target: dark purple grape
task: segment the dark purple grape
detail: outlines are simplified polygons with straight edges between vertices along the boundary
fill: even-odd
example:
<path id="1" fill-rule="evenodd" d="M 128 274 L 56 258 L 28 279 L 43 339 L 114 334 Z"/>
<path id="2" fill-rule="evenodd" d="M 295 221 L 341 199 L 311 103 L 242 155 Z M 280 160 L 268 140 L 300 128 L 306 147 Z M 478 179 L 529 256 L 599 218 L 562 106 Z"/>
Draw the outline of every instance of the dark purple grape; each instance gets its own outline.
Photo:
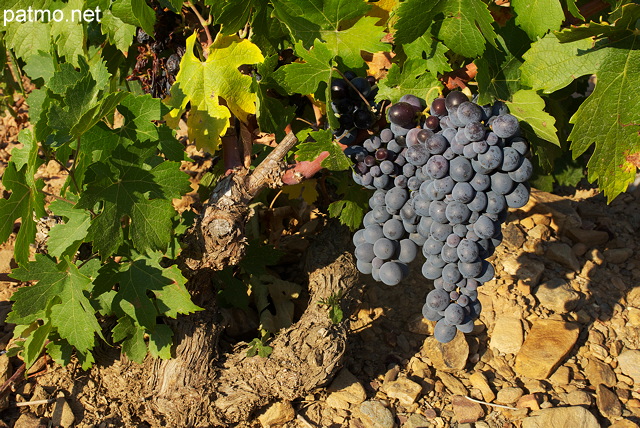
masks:
<path id="1" fill-rule="evenodd" d="M 465 102 L 469 101 L 468 97 L 463 93 L 459 91 L 452 91 L 446 96 L 445 101 L 446 110 L 450 113 L 458 108 L 458 106 Z M 451 116 L 451 114 L 448 115 Z"/>
<path id="2" fill-rule="evenodd" d="M 444 311 L 450 303 L 449 293 L 441 289 L 434 289 L 427 294 L 426 301 L 427 305 L 434 310 L 439 311 Z"/>
<path id="3" fill-rule="evenodd" d="M 524 158 L 520 166 L 515 170 L 508 173 L 510 178 L 515 182 L 522 183 L 526 181 L 530 178 L 533 173 L 533 167 L 532 163 L 528 159 Z"/>
<path id="4" fill-rule="evenodd" d="M 426 118 L 425 123 L 425 127 L 430 130 L 434 131 L 438 129 L 440 124 L 440 121 L 437 116 L 431 115 Z"/>
<path id="5" fill-rule="evenodd" d="M 391 261 L 385 263 L 381 266 L 379 271 L 380 279 L 384 284 L 391 286 L 397 285 L 401 282 L 405 275 L 400 263 Z"/>
<path id="6" fill-rule="evenodd" d="M 371 86 L 366 78 L 360 77 L 354 77 L 350 82 L 355 88 L 359 92 L 365 97 L 367 97 L 371 91 Z M 353 88 L 349 85 L 349 89 L 353 98 L 359 98 L 359 95 L 353 91 Z"/>
<path id="7" fill-rule="evenodd" d="M 423 110 L 422 100 L 414 95 L 406 94 L 399 99 L 399 102 L 403 102 L 408 104 L 412 106 L 416 112 Z"/>
<path id="8" fill-rule="evenodd" d="M 360 109 L 355 112 L 353 116 L 353 123 L 357 129 L 369 129 L 374 124 L 375 118 L 372 113 L 364 109 Z"/>
<path id="9" fill-rule="evenodd" d="M 389 121 L 393 124 L 402 127 L 406 127 L 410 126 L 413 122 L 415 115 L 415 110 L 413 106 L 405 102 L 399 102 L 389 107 L 388 113 Z"/>
<path id="10" fill-rule="evenodd" d="M 509 138 L 515 136 L 519 131 L 519 126 L 518 119 L 514 116 L 510 114 L 505 114 L 497 117 L 492 121 L 491 127 L 493 131 L 498 137 L 503 138 Z"/>
<path id="11" fill-rule="evenodd" d="M 393 139 L 394 137 L 393 132 L 388 128 L 384 128 L 380 133 L 380 138 L 383 143 L 387 143 Z"/>
<path id="12" fill-rule="evenodd" d="M 445 103 L 445 98 L 437 98 L 432 102 L 430 111 L 432 115 L 440 116 L 444 116 L 447 112 L 446 106 Z"/>
<path id="13" fill-rule="evenodd" d="M 441 178 L 447 175 L 449 171 L 449 161 L 444 157 L 440 155 L 435 155 L 428 159 L 426 166 L 426 171 L 429 176 L 434 179 Z"/>
<path id="14" fill-rule="evenodd" d="M 333 79 L 331 87 L 331 96 L 332 100 L 341 100 L 346 98 L 348 93 L 348 85 L 344 79 Z"/>
<path id="15" fill-rule="evenodd" d="M 426 144 L 427 149 L 430 154 L 438 155 L 443 153 L 447 148 L 449 144 L 446 138 L 441 134 L 436 134 L 427 139 Z"/>
<path id="16" fill-rule="evenodd" d="M 478 105 L 474 103 L 469 101 L 465 101 L 459 105 L 456 111 L 457 117 L 461 124 L 465 126 L 470 123 L 475 122 L 479 122 L 482 118 L 482 109 Z"/>

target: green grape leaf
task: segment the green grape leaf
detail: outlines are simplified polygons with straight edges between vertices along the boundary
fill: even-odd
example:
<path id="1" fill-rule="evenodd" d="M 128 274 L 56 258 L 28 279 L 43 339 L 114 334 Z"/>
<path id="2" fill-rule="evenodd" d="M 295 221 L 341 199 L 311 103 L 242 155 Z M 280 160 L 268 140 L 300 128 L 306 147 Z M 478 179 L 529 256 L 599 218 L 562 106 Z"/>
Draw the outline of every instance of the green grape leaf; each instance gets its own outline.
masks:
<path id="1" fill-rule="evenodd" d="M 117 325 L 112 329 L 112 336 L 115 343 L 123 341 L 122 346 L 123 351 L 129 359 L 139 364 L 142 363 L 147 354 L 147 345 L 145 344 L 144 337 L 145 329 L 135 324 L 131 318 L 127 316 L 118 319 Z"/>
<path id="2" fill-rule="evenodd" d="M 40 356 L 45 346 L 45 343 L 52 329 L 51 323 L 47 322 L 46 324 L 38 326 L 25 340 L 24 345 L 23 354 L 25 365 L 27 370 L 35 363 Z"/>
<path id="3" fill-rule="evenodd" d="M 535 90 L 542 89 L 544 93 L 551 93 L 568 85 L 579 76 L 595 73 L 601 65 L 606 54 L 604 50 L 593 50 L 593 42 L 588 39 L 565 43 L 560 43 L 554 34 L 550 34 L 532 44 L 532 48 L 523 55 L 525 61 L 521 68 L 523 84 L 531 87 Z"/>
<path id="4" fill-rule="evenodd" d="M 35 240 L 36 226 L 34 215 L 38 218 L 45 216 L 44 205 L 44 196 L 39 190 L 43 188 L 44 184 L 42 180 L 35 181 L 34 175 L 41 162 L 37 156 L 38 147 L 30 130 L 22 130 L 18 138 L 24 145 L 24 149 L 14 149 L 16 159 L 22 168 L 18 171 L 14 162 L 10 162 L 4 172 L 2 182 L 4 188 L 11 191 L 11 196 L 7 199 L 0 200 L 0 242 L 5 242 L 11 233 L 16 220 L 21 217 L 21 225 L 14 246 L 14 256 L 17 263 L 26 263 L 29 258 L 29 245 Z"/>
<path id="5" fill-rule="evenodd" d="M 275 16 L 287 26 L 296 40 L 300 40 L 305 48 L 310 48 L 313 43 L 317 47 L 316 39 L 326 42 L 328 50 L 332 52 L 335 57 L 340 57 L 345 66 L 351 68 L 359 68 L 365 64 L 359 51 L 375 52 L 389 50 L 389 45 L 380 41 L 384 34 L 381 27 L 376 25 L 378 18 L 374 17 L 362 17 L 371 7 L 364 2 L 357 2 L 346 0 L 277 0 L 273 2 Z"/>
<path id="6" fill-rule="evenodd" d="M 576 4 L 576 0 L 563 0 L 566 5 L 567 9 L 571 14 L 573 16 L 578 19 L 583 20 L 585 19 L 580 12 L 579 9 Z"/>
<path id="7" fill-rule="evenodd" d="M 260 4 L 255 0 L 229 0 L 223 5 L 222 12 L 216 19 L 215 24 L 222 24 L 222 32 L 225 34 L 233 34 L 244 28 L 249 20 L 252 10 L 256 8 Z"/>
<path id="8" fill-rule="evenodd" d="M 408 59 L 401 68 L 397 63 L 392 65 L 386 77 L 378 82 L 379 93 L 376 97 L 376 101 L 388 99 L 393 103 L 398 102 L 402 95 L 411 94 L 424 99 L 428 106 L 434 99 L 438 97 L 442 90 L 442 85 L 434 75 L 426 71 L 426 62 L 421 59 Z"/>
<path id="9" fill-rule="evenodd" d="M 319 131 L 313 131 L 308 134 L 311 140 L 297 144 L 296 159 L 299 161 L 312 161 L 316 159 L 324 152 L 328 152 L 330 155 L 321 162 L 321 166 L 332 171 L 338 171 L 347 169 L 351 167 L 352 163 L 343 152 L 339 144 L 333 140 L 333 136 L 331 130 L 323 130 Z"/>
<path id="10" fill-rule="evenodd" d="M 229 126 L 229 119 L 232 113 L 242 121 L 246 122 L 249 114 L 254 114 L 256 110 L 256 94 L 250 91 L 252 80 L 250 76 L 244 75 L 237 69 L 240 65 L 261 63 L 264 59 L 258 47 L 247 40 L 241 40 L 236 36 L 223 36 L 219 34 L 210 48 L 207 60 L 203 63 L 193 54 L 196 37 L 195 33 L 186 41 L 186 51 L 181 61 L 175 84 L 171 87 L 171 96 L 167 102 L 173 109 L 165 118 L 171 128 L 176 128 L 180 118 L 188 103 L 191 102 L 191 109 L 187 123 L 190 140 L 195 142 L 197 147 L 213 152 L 217 150 L 221 142 L 220 137 Z M 219 104 L 219 97 L 225 100 L 226 106 Z"/>
<path id="11" fill-rule="evenodd" d="M 92 165 L 88 169 L 88 186 L 75 207 L 91 209 L 99 202 L 103 203 L 102 212 L 92 220 L 89 232 L 93 240 L 94 247 L 104 258 L 112 254 L 123 241 L 122 221 L 126 218 L 130 226 L 130 237 L 135 248 L 142 252 L 151 249 L 165 249 L 171 240 L 172 218 L 175 214 L 171 199 L 179 197 L 190 189 L 187 175 L 180 170 L 180 162 L 163 162 L 150 169 L 142 163 L 148 158 L 137 153 L 133 149 L 120 146 L 114 150 L 109 159 Z M 150 147 L 155 151 L 155 146 Z"/>
<path id="12" fill-rule="evenodd" d="M 50 30 L 51 26 L 51 22 L 45 23 L 40 14 L 47 15 L 43 11 L 36 15 L 34 11 L 41 11 L 50 10 L 56 7 L 52 1 L 48 0 L 19 0 L 12 2 L 6 1 L 2 3 L 4 27 L 4 40 L 7 48 L 11 49 L 18 58 L 25 60 L 34 55 L 37 55 L 39 51 L 49 52 L 51 48 Z M 38 19 L 28 19 L 27 15 L 19 16 L 20 11 L 26 12 L 28 10 L 32 10 L 32 18 L 38 17 Z"/>
<path id="13" fill-rule="evenodd" d="M 337 194 L 341 195 L 341 199 L 330 204 L 328 209 L 330 217 L 338 218 L 341 223 L 349 227 L 352 231 L 357 229 L 361 226 L 364 215 L 369 208 L 368 201 L 371 193 L 355 183 L 351 180 L 350 173 L 345 173 L 338 182 Z"/>
<path id="14" fill-rule="evenodd" d="M 129 140 L 143 142 L 159 140 L 158 129 L 154 122 L 161 119 L 166 110 L 161 101 L 154 98 L 149 94 L 137 96 L 130 94 L 120 103 L 117 109 L 123 115 L 124 123 L 122 127 L 117 129 L 117 132 Z"/>
<path id="15" fill-rule="evenodd" d="M 496 99 L 503 100 L 508 100 L 516 92 L 521 88 L 520 77 L 520 67 L 522 63 L 509 49 L 502 36 L 497 36 L 497 38 L 500 50 L 490 45 L 482 56 L 475 60 L 478 70 L 476 80 L 477 78 L 479 93 L 478 104 L 487 104 L 492 102 Z"/>
<path id="16" fill-rule="evenodd" d="M 50 319 L 52 325 L 64 339 L 81 351 L 86 351 L 94 347 L 95 333 L 101 336 L 101 329 L 95 317 L 95 312 L 84 292 L 91 286 L 91 279 L 82 274 L 75 265 L 66 259 L 57 264 L 47 256 L 36 254 L 35 260 L 22 265 L 11 273 L 12 278 L 24 281 L 38 281 L 33 285 L 19 289 L 11 296 L 14 303 L 12 310 L 7 319 L 9 323 L 26 324 L 39 320 L 48 318 L 46 313 L 50 308 L 51 314 Z"/>
<path id="17" fill-rule="evenodd" d="M 173 343 L 173 332 L 169 326 L 162 324 L 156 326 L 155 331 L 149 334 L 149 341 L 148 346 L 150 354 L 155 358 L 168 359 L 172 359 L 171 350 Z"/>
<path id="18" fill-rule="evenodd" d="M 301 43 L 297 43 L 295 47 L 296 54 L 306 62 L 289 64 L 282 67 L 273 73 L 274 79 L 281 83 L 282 87 L 290 94 L 298 93 L 303 94 L 311 94 L 316 91 L 321 82 L 329 82 L 331 77 L 333 66 L 333 55 L 329 50 L 326 45 L 316 40 L 313 48 L 308 51 L 303 47 Z"/>
<path id="19" fill-rule="evenodd" d="M 230 268 L 226 268 L 216 272 L 212 277 L 214 284 L 217 283 L 217 299 L 222 307 L 232 307 L 246 309 L 249 303 L 248 285 L 233 276 L 233 270 Z"/>
<path id="20" fill-rule="evenodd" d="M 571 27 L 556 33 L 557 38 L 562 42 L 570 42 L 596 36 L 602 37 L 606 37 L 610 40 L 618 40 L 633 35 L 636 30 L 637 22 L 640 17 L 640 5 L 632 3 L 621 6 L 619 17 L 615 19 L 613 25 L 606 22 L 602 22 L 598 23 L 590 22 L 577 27 Z M 613 14 L 609 17 L 613 18 Z"/>
<path id="21" fill-rule="evenodd" d="M 506 102 L 511 114 L 515 116 L 520 122 L 521 127 L 527 137 L 531 138 L 532 133 L 539 138 L 554 144 L 560 147 L 560 142 L 557 135 L 557 131 L 555 127 L 555 118 L 544 111 L 545 103 L 543 99 L 534 90 L 520 90 L 513 95 L 511 101 Z"/>
<path id="22" fill-rule="evenodd" d="M 142 28 L 146 33 L 153 37 L 154 33 L 154 26 L 156 19 L 155 11 L 149 6 L 147 4 L 145 0 L 120 0 L 113 3 L 111 7 L 112 14 L 127 24 Z"/>
<path id="23" fill-rule="evenodd" d="M 82 21 L 73 22 L 74 19 L 78 19 L 77 13 L 72 12 L 84 9 L 84 0 L 70 0 L 60 9 L 67 18 L 59 22 L 55 21 L 51 21 L 51 34 L 53 46 L 55 46 L 59 56 L 63 56 L 67 61 L 75 66 L 79 66 L 78 56 L 86 57 L 86 51 L 85 47 L 86 43 L 85 34 Z"/>
<path id="24" fill-rule="evenodd" d="M 55 64 L 51 55 L 48 53 L 40 51 L 36 54 L 31 56 L 26 60 L 26 65 L 22 68 L 33 81 L 41 77 L 46 85 L 55 72 Z M 33 113 L 29 112 L 32 118 Z"/>
<path id="25" fill-rule="evenodd" d="M 517 23 L 529 36 L 533 40 L 543 36 L 550 30 L 554 31 L 559 29 L 565 18 L 561 3 L 556 0 L 512 0 L 512 6 L 517 15 L 515 19 Z"/>
<path id="26" fill-rule="evenodd" d="M 107 40 L 119 50 L 123 52 L 126 52 L 133 42 L 136 32 L 136 26 L 124 22 L 113 14 L 110 10 L 105 10 L 101 20 L 101 31 L 107 38 Z"/>
<path id="27" fill-rule="evenodd" d="M 245 272 L 251 275 L 261 275 L 267 273 L 266 266 L 276 265 L 284 253 L 271 245 L 266 245 L 258 240 L 252 240 L 246 247 L 246 252 L 239 264 L 240 268 Z"/>
<path id="28" fill-rule="evenodd" d="M 63 366 L 67 364 L 71 361 L 73 350 L 72 346 L 65 340 L 59 338 L 55 339 L 50 336 L 50 342 L 46 346 L 47 354 L 58 364 Z"/>
<path id="29" fill-rule="evenodd" d="M 485 51 L 485 39 L 495 46 L 495 42 L 496 34 L 492 26 L 493 19 L 485 3 L 481 0 L 451 0 L 453 1 L 440 2 L 438 7 L 444 14 L 444 19 L 438 34 L 440 39 L 454 52 L 467 57 L 474 57 L 479 56 Z"/>
<path id="30" fill-rule="evenodd" d="M 596 72 L 597 80 L 594 92 L 583 102 L 570 120 L 574 125 L 569 138 L 574 158 L 578 157 L 595 143 L 595 149 L 588 163 L 588 177 L 590 181 L 597 181 L 610 202 L 634 180 L 637 168 L 631 161 L 631 156 L 640 152 L 640 93 L 634 89 L 640 87 L 640 38 L 636 37 L 623 45 L 604 49 L 606 53 L 602 64 Z"/>
<path id="31" fill-rule="evenodd" d="M 428 71 L 435 75 L 453 71 L 446 56 L 448 49 L 443 43 L 431 37 L 431 34 L 424 34 L 409 44 L 404 45 L 403 49 L 407 57 L 411 59 L 416 58 L 422 58 L 426 61 L 425 66 Z"/>
<path id="32" fill-rule="evenodd" d="M 143 258 L 121 265 L 119 273 L 108 278 L 107 283 L 115 280 L 118 284 L 118 291 L 113 300 L 113 305 L 116 306 L 148 331 L 153 332 L 156 326 L 156 316 L 163 315 L 174 318 L 179 314 L 185 314 L 197 311 L 202 309 L 191 302 L 190 296 L 185 287 L 186 281 L 175 264 L 168 268 L 161 267 L 156 257 Z M 150 291 L 156 298 L 154 302 L 149 296 Z"/>
<path id="33" fill-rule="evenodd" d="M 394 25 L 395 30 L 394 39 L 395 43 L 399 45 L 405 45 L 413 42 L 421 37 L 425 37 L 425 32 L 429 27 L 435 15 L 433 11 L 439 3 L 434 0 L 406 0 L 399 5 L 396 11 L 397 20 Z"/>
<path id="34" fill-rule="evenodd" d="M 73 256 L 87 235 L 91 220 L 90 214 L 85 210 L 80 210 L 74 209 L 74 204 L 66 201 L 56 200 L 50 204 L 49 209 L 55 214 L 66 218 L 65 223 L 57 224 L 50 230 L 47 245 L 48 253 L 53 256 L 59 258 L 65 255 L 69 256 Z"/>
<path id="35" fill-rule="evenodd" d="M 277 54 L 280 50 L 280 44 L 285 42 L 289 45 L 294 45 L 289 40 L 289 32 L 286 26 L 280 20 L 272 18 L 273 9 L 270 3 L 258 8 L 254 13 L 251 23 L 252 35 L 251 33 L 250 40 L 259 47 L 265 56 Z"/>

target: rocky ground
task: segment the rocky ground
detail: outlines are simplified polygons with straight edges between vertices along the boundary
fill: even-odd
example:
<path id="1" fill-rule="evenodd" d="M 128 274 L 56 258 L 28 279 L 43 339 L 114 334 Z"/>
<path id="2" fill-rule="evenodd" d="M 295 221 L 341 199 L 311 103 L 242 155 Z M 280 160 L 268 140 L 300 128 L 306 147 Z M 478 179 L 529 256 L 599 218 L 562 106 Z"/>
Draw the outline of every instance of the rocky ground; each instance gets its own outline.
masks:
<path id="1" fill-rule="evenodd" d="M 252 426 L 389 428 L 398 427 L 554 428 L 559 427 L 638 427 L 640 422 L 640 255 L 636 237 L 640 235 L 640 193 L 625 193 L 608 206 L 598 191 L 589 190 L 562 197 L 536 191 L 527 207 L 512 212 L 503 228 L 504 242 L 492 258 L 497 278 L 481 287 L 482 314 L 472 335 L 460 335 L 444 346 L 431 338 L 433 324 L 422 319 L 421 308 L 432 283 L 421 278 L 419 261 L 412 268 L 413 275 L 398 287 L 388 287 L 362 276 L 367 285 L 365 298 L 356 314 L 349 320 L 352 332 L 344 366 L 331 384 L 297 401 L 275 403 L 255 419 Z M 119 427 L 118 407 L 100 396 L 100 386 L 87 379 L 87 374 L 76 368 L 57 368 L 51 365 L 39 368 L 1 404 L 0 426 L 30 427 L 45 426 Z M 9 298 L 19 284 L 7 276 L 11 266 L 11 240 L 0 247 L 0 350 L 5 349 L 14 327 L 2 322 L 10 308 Z M 14 144 L 21 122 L 5 116 L 0 123 L 0 174 Z M 59 186 L 60 170 L 53 165 L 41 168 L 48 186 Z M 0 385 L 8 378 L 15 363 L 0 355 Z M 74 379 L 84 379 L 83 384 L 58 384 L 60 370 L 74 370 Z M 48 400 L 47 404 L 16 407 L 19 403 Z"/>

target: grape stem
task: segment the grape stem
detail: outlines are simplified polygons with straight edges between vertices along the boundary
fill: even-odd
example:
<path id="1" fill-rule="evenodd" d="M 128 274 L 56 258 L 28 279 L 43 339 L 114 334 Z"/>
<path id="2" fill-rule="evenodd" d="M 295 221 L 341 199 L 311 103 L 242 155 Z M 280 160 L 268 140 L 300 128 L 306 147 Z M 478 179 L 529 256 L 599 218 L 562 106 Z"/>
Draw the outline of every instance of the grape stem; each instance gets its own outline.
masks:
<path id="1" fill-rule="evenodd" d="M 213 39 L 209 30 L 208 26 L 208 22 L 203 17 L 194 5 L 190 2 L 185 2 L 184 4 L 191 8 L 197 17 L 205 32 L 207 37 L 207 44 L 206 49 L 202 51 L 205 57 L 208 57 L 208 47 L 213 44 Z"/>

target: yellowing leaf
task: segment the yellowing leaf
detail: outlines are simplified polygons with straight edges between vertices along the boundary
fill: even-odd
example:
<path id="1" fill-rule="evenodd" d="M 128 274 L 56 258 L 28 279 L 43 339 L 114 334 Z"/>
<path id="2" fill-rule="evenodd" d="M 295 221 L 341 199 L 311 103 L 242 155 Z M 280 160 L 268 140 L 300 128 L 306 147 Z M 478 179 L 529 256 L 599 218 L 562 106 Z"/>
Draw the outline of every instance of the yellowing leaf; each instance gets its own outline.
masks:
<path id="1" fill-rule="evenodd" d="M 306 180 L 298 184 L 286 186 L 282 187 L 282 192 L 286 194 L 290 199 L 302 198 L 307 204 L 311 205 L 315 203 L 318 197 L 318 192 L 316 186 L 316 179 L 309 179 L 311 180 Z"/>
<path id="2" fill-rule="evenodd" d="M 187 122 L 189 138 L 196 143 L 197 147 L 213 152 L 220 146 L 220 136 L 228 129 L 231 113 L 246 123 L 248 115 L 256 112 L 256 94 L 250 91 L 252 79 L 238 70 L 240 65 L 261 63 L 264 59 L 259 48 L 248 40 L 242 40 L 236 36 L 223 36 L 219 34 L 214 42 L 209 48 L 209 53 L 206 61 L 202 62 L 193 52 L 197 34 L 193 33 L 186 41 L 186 51 L 181 61 L 180 70 L 171 89 L 171 96 L 166 102 L 174 109 L 164 117 L 169 125 L 176 128 L 180 117 L 186 109 L 187 104 L 191 102 L 191 112 Z M 225 105 L 220 104 L 223 99 Z"/>
<path id="3" fill-rule="evenodd" d="M 396 6 L 399 2 L 399 0 L 379 0 L 379 1 L 372 3 L 372 7 L 367 14 L 368 16 L 377 17 L 381 19 L 383 23 L 387 21 L 391 12 Z"/>

